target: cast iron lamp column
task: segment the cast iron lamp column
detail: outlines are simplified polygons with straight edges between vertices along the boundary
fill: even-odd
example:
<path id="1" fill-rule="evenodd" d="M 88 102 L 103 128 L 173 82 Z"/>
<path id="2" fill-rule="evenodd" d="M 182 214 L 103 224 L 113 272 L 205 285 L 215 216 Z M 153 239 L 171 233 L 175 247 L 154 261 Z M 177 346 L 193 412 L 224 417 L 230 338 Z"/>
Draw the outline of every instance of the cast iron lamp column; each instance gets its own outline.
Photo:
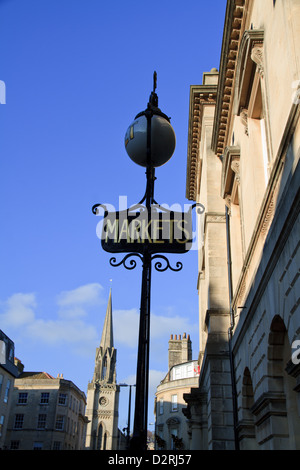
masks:
<path id="1" fill-rule="evenodd" d="M 131 388 L 137 386 L 134 384 L 130 384 L 122 383 L 118 385 L 121 387 L 129 387 L 129 397 L 128 412 L 128 416 L 127 431 L 126 448 L 129 449 L 130 445 L 130 429 L 131 411 Z"/>
<path id="2" fill-rule="evenodd" d="M 146 168 L 146 176 L 147 182 L 145 195 L 141 202 L 145 202 L 149 223 L 151 219 L 151 206 L 155 203 L 154 196 L 155 167 L 161 166 L 171 158 L 175 148 L 175 134 L 168 118 L 158 107 L 158 98 L 155 92 L 156 86 L 156 72 L 154 72 L 154 81 L 153 90 L 146 110 L 136 116 L 135 120 L 129 127 L 125 137 L 125 144 L 127 153 L 134 162 Z M 141 294 L 139 331 L 138 352 L 136 376 L 136 394 L 133 435 L 130 444 L 130 449 L 136 451 L 144 451 L 147 447 L 148 396 L 149 374 L 150 330 L 150 301 L 151 279 L 151 253 L 149 244 L 145 243 L 143 254 L 143 264 Z"/>

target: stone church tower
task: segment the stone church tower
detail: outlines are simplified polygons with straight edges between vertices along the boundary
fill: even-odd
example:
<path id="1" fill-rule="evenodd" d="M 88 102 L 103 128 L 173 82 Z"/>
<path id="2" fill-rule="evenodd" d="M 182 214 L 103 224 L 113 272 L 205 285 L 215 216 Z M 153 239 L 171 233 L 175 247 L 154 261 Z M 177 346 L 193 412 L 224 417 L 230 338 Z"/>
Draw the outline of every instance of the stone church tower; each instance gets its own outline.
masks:
<path id="1" fill-rule="evenodd" d="M 90 450 L 116 450 L 118 446 L 118 416 L 119 394 L 120 388 L 116 382 L 116 350 L 113 344 L 112 300 L 111 291 L 110 291 L 108 303 L 100 345 L 96 350 L 95 365 L 94 373 L 92 381 L 88 385 L 86 414 L 89 421 L 87 427 L 86 444 L 86 448 Z"/>

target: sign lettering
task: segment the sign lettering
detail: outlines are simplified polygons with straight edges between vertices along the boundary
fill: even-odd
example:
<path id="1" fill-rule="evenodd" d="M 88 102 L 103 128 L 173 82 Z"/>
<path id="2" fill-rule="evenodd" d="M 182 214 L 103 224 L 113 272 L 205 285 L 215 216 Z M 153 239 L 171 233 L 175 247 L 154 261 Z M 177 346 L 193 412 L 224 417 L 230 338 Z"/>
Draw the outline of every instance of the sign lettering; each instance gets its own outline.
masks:
<path id="1" fill-rule="evenodd" d="M 143 253 L 145 246 L 152 253 L 160 252 L 171 253 L 184 253 L 190 250 L 193 241 L 192 222 L 192 218 L 191 211 L 185 212 L 177 212 L 166 210 L 159 211 L 155 205 L 148 214 L 148 210 L 143 206 L 139 206 L 140 211 L 133 214 L 128 210 L 116 212 L 105 212 L 102 229 L 101 243 L 104 250 L 111 253 L 124 252 L 132 252 Z"/>

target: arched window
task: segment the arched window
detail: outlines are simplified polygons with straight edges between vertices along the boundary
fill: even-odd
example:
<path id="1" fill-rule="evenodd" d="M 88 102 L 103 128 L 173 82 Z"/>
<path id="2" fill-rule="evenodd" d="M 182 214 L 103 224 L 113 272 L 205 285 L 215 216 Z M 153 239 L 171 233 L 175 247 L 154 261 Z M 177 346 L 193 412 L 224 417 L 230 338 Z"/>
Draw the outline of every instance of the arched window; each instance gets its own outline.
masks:
<path id="1" fill-rule="evenodd" d="M 292 352 L 286 328 L 281 317 L 276 315 L 273 320 L 270 328 L 268 352 L 268 363 L 269 387 L 268 394 L 273 403 L 277 403 L 276 414 L 271 415 L 272 423 L 270 423 L 273 428 L 280 429 L 280 436 L 277 437 L 278 442 L 274 443 L 274 447 L 293 450 L 300 449 L 300 422 L 299 411 L 297 403 L 297 392 L 295 391 L 296 381 L 294 377 L 288 373 L 290 367 Z"/>
<path id="2" fill-rule="evenodd" d="M 237 116 L 238 127 L 245 130 L 239 133 L 239 145 L 241 146 L 240 169 L 241 186 L 239 192 L 241 203 L 242 216 L 244 244 L 243 251 L 247 251 L 253 233 L 254 223 L 257 219 L 264 197 L 270 173 L 270 163 L 272 159 L 272 153 L 270 140 L 268 104 L 266 96 L 264 49 L 264 30 L 249 30 L 244 32 L 239 50 L 236 73 L 236 83 L 233 107 L 233 114 Z M 249 197 L 251 193 L 251 204 Z"/>
<path id="3" fill-rule="evenodd" d="M 104 434 L 103 445 L 103 450 L 106 450 L 107 442 L 107 433 Z"/>
<path id="4" fill-rule="evenodd" d="M 102 450 L 101 446 L 102 444 L 103 430 L 103 426 L 101 422 L 98 428 L 97 445 L 97 450 Z"/>
<path id="5" fill-rule="evenodd" d="M 242 405 L 240 413 L 241 413 L 241 419 L 239 422 L 239 430 L 240 448 L 243 450 L 254 450 L 258 449 L 256 434 L 255 417 L 252 411 L 252 407 L 254 403 L 254 395 L 252 381 L 249 369 L 247 367 L 244 372 L 242 388 Z"/>
<path id="6" fill-rule="evenodd" d="M 107 356 L 106 353 L 103 359 L 102 369 L 101 380 L 104 380 L 106 378 L 107 370 Z"/>

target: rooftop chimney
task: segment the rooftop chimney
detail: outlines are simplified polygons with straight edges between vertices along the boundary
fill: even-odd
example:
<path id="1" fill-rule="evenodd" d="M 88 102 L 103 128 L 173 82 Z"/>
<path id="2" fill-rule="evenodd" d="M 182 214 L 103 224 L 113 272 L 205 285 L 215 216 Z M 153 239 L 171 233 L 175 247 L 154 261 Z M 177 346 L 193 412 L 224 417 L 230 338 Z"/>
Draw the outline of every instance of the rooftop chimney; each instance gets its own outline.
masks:
<path id="1" fill-rule="evenodd" d="M 190 335 L 186 335 L 184 332 L 181 339 L 181 335 L 178 335 L 178 340 L 176 335 L 174 335 L 174 340 L 172 334 L 169 341 L 168 361 L 169 359 L 169 369 L 175 365 L 190 361 L 192 360 L 192 344 L 190 339 Z"/>

